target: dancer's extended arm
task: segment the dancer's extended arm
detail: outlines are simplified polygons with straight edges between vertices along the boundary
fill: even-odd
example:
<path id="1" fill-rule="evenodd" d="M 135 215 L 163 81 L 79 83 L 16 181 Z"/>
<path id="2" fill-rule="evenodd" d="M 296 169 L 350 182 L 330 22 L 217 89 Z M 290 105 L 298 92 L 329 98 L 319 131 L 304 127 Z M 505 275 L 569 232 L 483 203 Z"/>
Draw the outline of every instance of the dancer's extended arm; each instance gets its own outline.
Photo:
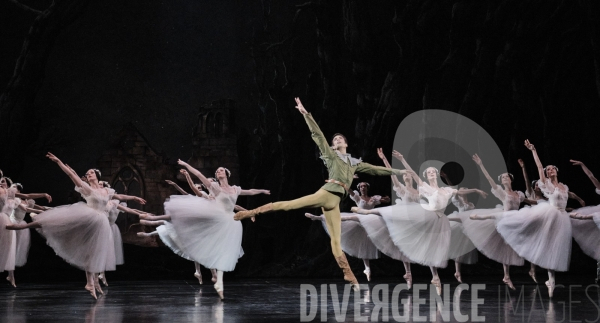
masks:
<path id="1" fill-rule="evenodd" d="M 145 213 L 145 212 L 136 209 L 132 209 L 130 208 L 119 204 L 116 208 L 124 212 L 132 214 L 139 215 Z"/>
<path id="2" fill-rule="evenodd" d="M 123 194 L 115 194 L 114 193 L 113 198 L 118 200 L 121 201 L 134 201 L 140 204 L 146 204 L 146 201 L 140 197 L 127 195 Z"/>
<path id="3" fill-rule="evenodd" d="M 403 194 L 404 190 L 405 189 L 403 184 L 401 184 L 396 175 L 391 175 L 391 178 L 394 186 L 398 189 L 401 194 Z M 384 154 L 383 153 L 382 148 L 377 148 L 377 151 L 378 155 L 382 160 L 386 168 L 392 169 L 391 165 Z"/>
<path id="4" fill-rule="evenodd" d="M 546 181 L 546 177 L 544 173 L 544 169 L 536 150 L 533 144 L 530 143 L 529 140 L 525 140 L 525 146 L 532 152 L 538 171 L 540 179 L 544 184 Z"/>
<path id="5" fill-rule="evenodd" d="M 260 189 L 250 189 L 246 190 L 242 189 L 240 193 L 240 195 L 244 195 L 248 196 L 262 194 L 270 195 L 270 190 Z"/>
<path id="6" fill-rule="evenodd" d="M 212 186 L 212 182 L 207 178 L 199 171 L 187 163 L 179 159 L 178 164 L 185 167 L 189 172 L 201 180 L 201 182 L 206 186 L 204 187 L 211 188 Z"/>
<path id="7" fill-rule="evenodd" d="M 498 186 L 491 177 L 485 168 L 481 160 L 477 154 L 474 154 L 472 158 L 479 167 L 491 186 L 492 189 L 495 190 L 499 187 Z"/>
<path id="8" fill-rule="evenodd" d="M 77 187 L 81 188 L 82 192 L 85 194 L 90 194 L 91 192 L 91 186 L 82 184 L 84 183 L 81 179 L 71 168 L 67 166 L 58 158 L 54 155 L 52 153 L 48 152 L 46 156 L 47 157 L 58 165 L 69 177 Z"/>
<path id="9" fill-rule="evenodd" d="M 582 207 L 585 206 L 585 202 L 578 196 L 574 193 L 570 191 L 568 192 L 568 196 L 570 199 L 574 199 L 578 201 Z"/>
<path id="10" fill-rule="evenodd" d="M 487 193 L 483 191 L 478 189 L 474 189 L 460 188 L 457 192 L 456 194 L 461 195 L 465 195 L 474 193 L 478 194 L 484 198 L 488 197 L 487 196 Z"/>
<path id="11" fill-rule="evenodd" d="M 169 180 L 165 180 L 168 184 L 172 186 L 179 192 L 183 195 L 188 195 L 188 193 L 175 183 L 174 182 Z"/>
<path id="12" fill-rule="evenodd" d="M 526 191 L 528 195 L 528 196 L 533 197 L 535 196 L 535 193 L 533 188 L 531 185 L 525 166 L 524 162 L 522 159 L 518 159 L 518 162 L 522 170 L 526 186 Z M 524 202 L 528 203 L 527 201 Z"/>
<path id="13" fill-rule="evenodd" d="M 572 164 L 577 166 L 578 165 L 582 167 L 582 169 L 592 182 L 596 188 L 600 190 L 600 181 L 598 181 L 593 174 L 587 167 L 583 162 L 578 161 L 574 160 L 571 160 L 569 161 L 573 163 Z"/>
<path id="14" fill-rule="evenodd" d="M 197 188 L 191 177 L 187 171 L 183 169 L 181 169 L 180 172 L 181 173 L 185 176 L 187 182 L 190 187 L 195 194 L 197 196 L 202 197 L 206 197 L 202 194 L 203 192 Z"/>
<path id="15" fill-rule="evenodd" d="M 50 204 L 52 201 L 52 199 L 50 195 L 46 193 L 30 193 L 26 194 L 20 193 L 15 193 L 15 197 L 16 197 L 20 198 L 24 200 L 28 199 L 32 199 L 45 198 Z"/>

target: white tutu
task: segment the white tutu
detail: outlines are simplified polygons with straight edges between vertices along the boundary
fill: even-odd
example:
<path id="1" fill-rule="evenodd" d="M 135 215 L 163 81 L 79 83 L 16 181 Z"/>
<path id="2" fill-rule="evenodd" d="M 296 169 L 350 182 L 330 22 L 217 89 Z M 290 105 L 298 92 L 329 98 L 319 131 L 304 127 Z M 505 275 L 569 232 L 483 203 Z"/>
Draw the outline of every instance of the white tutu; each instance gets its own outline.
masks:
<path id="1" fill-rule="evenodd" d="M 9 216 L 4 213 L 0 213 L 0 247 L 1 245 L 0 254 L 0 272 L 5 270 L 8 271 L 12 271 L 15 269 L 16 251 L 16 232 L 12 230 L 7 230 L 5 226 L 12 223 Z"/>
<path id="2" fill-rule="evenodd" d="M 342 250 L 351 256 L 361 259 L 375 259 L 379 258 L 379 253 L 377 248 L 373 243 L 362 226 L 358 222 L 352 221 L 341 221 L 341 244 Z M 325 221 L 321 221 L 325 231 L 329 234 Z M 355 215 L 354 213 L 341 213 L 341 216 L 350 216 Z"/>
<path id="3" fill-rule="evenodd" d="M 420 203 L 407 203 L 405 204 L 398 204 L 391 206 L 378 209 L 380 213 L 385 221 L 391 237 L 395 245 L 413 262 L 428 266 L 444 268 L 447 264 L 451 232 L 449 221 L 443 213 L 426 210 Z"/>
<path id="4" fill-rule="evenodd" d="M 26 263 L 31 241 L 30 234 L 30 229 L 24 229 L 22 230 L 14 231 L 16 238 L 15 261 L 15 266 L 20 267 L 24 266 Z M 10 220 L 16 224 L 26 224 L 26 221 L 16 221 L 12 219 Z"/>
<path id="5" fill-rule="evenodd" d="M 88 272 L 97 273 L 115 270 L 115 258 L 113 237 L 106 213 L 92 208 L 81 202 L 75 204 L 56 207 L 38 214 L 34 220 L 43 226 L 36 230 L 46 238 L 48 246 L 53 248 L 56 254 L 72 265 Z"/>
<path id="6" fill-rule="evenodd" d="M 455 221 L 450 221 L 451 234 L 450 241 L 450 246 L 448 252 L 448 257 L 455 260 L 457 262 L 464 264 L 473 264 L 477 262 L 478 258 L 478 253 L 476 248 L 472 241 L 465 235 L 463 231 L 463 224 Z M 458 212 L 455 212 L 449 215 L 448 214 L 448 219 L 454 218 L 458 218 Z"/>
<path id="7" fill-rule="evenodd" d="M 496 228 L 505 240 L 520 256 L 542 268 L 560 271 L 567 271 L 569 267 L 571 248 L 572 233 L 570 219 L 567 213 L 548 203 L 541 203 L 530 208 L 523 208 L 517 211 L 507 211 L 497 221 Z"/>
<path id="8" fill-rule="evenodd" d="M 115 223 L 118 217 L 118 214 L 122 212 L 118 208 L 120 201 L 116 200 L 110 200 L 107 205 L 108 219 L 110 224 L 113 237 L 115 252 L 115 259 L 116 265 L 120 265 L 124 264 L 124 256 L 122 238 L 120 231 L 118 227 Z"/>
<path id="9" fill-rule="evenodd" d="M 197 262 L 208 268 L 226 271 L 233 271 L 238 260 L 243 254 L 241 244 L 243 229 L 241 223 L 233 219 L 233 207 L 241 189 L 235 185 L 236 192 L 230 194 L 221 191 L 217 194 L 215 201 L 191 195 L 173 195 L 164 204 L 165 213 L 171 217 L 170 226 L 159 226 L 157 229 L 162 241 L 176 253 L 186 258 Z"/>
<path id="10" fill-rule="evenodd" d="M 494 214 L 501 215 L 503 210 L 499 208 L 494 209 L 476 209 L 458 213 L 462 223 L 463 233 L 467 236 L 477 249 L 488 258 L 500 263 L 513 266 L 522 266 L 525 260 L 508 244 L 500 233 L 496 230 L 496 220 L 492 219 L 480 220 L 472 220 L 469 218 L 471 214 L 484 215 Z"/>
<path id="11" fill-rule="evenodd" d="M 594 221 L 575 219 L 571 218 L 572 232 L 573 237 L 584 253 L 597 261 L 600 261 L 600 224 L 600 216 L 593 213 L 600 212 L 600 205 L 595 206 L 583 207 L 572 211 L 583 215 L 588 215 L 594 214 L 594 217 Z"/>
<path id="12" fill-rule="evenodd" d="M 394 243 L 391 238 L 389 231 L 384 220 L 381 216 L 373 214 L 356 214 L 360 222 L 360 224 L 364 229 L 370 239 L 379 251 L 393 259 L 405 262 L 411 262 L 400 250 Z"/>

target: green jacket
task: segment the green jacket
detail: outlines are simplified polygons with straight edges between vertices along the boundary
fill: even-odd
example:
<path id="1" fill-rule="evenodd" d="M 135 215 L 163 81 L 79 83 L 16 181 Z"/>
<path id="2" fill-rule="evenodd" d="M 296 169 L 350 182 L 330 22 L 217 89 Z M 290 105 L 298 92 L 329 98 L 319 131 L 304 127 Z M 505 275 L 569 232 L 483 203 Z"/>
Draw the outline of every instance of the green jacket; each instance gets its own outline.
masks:
<path id="1" fill-rule="evenodd" d="M 342 182 L 349 188 L 353 180 L 354 173 L 365 173 L 371 175 L 389 176 L 390 175 L 402 175 L 401 170 L 377 166 L 366 163 L 359 159 L 354 158 L 347 154 L 343 154 L 331 147 L 310 113 L 303 115 L 311 132 L 311 136 L 317 145 L 321 153 L 321 158 L 324 162 L 328 170 L 329 178 Z M 343 187 L 334 183 L 327 183 L 320 188 L 333 193 L 341 193 L 344 197 L 348 194 Z"/>

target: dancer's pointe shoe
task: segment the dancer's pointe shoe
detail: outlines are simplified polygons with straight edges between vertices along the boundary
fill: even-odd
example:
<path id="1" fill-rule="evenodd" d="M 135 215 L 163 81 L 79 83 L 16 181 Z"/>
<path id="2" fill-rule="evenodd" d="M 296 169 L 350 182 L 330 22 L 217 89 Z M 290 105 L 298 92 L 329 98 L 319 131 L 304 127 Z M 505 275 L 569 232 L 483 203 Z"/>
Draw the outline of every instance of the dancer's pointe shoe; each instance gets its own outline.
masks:
<path id="1" fill-rule="evenodd" d="M 476 214 L 472 214 L 468 217 L 472 220 L 482 220 L 482 217 Z"/>
<path id="2" fill-rule="evenodd" d="M 406 280 L 408 289 L 410 290 L 412 287 L 412 275 L 411 273 L 407 273 L 402 277 Z"/>
<path id="3" fill-rule="evenodd" d="M 96 277 L 95 275 L 94 282 L 94 286 L 96 290 L 96 291 L 102 295 L 104 295 L 104 293 L 100 286 L 99 280 L 97 275 Z"/>
<path id="4" fill-rule="evenodd" d="M 12 280 L 11 277 L 7 276 L 6 279 L 12 286 L 16 288 L 16 284 L 13 276 Z"/>
<path id="5" fill-rule="evenodd" d="M 516 289 L 513 284 L 510 278 L 505 277 L 504 279 L 503 277 L 503 281 L 510 289 L 515 290 L 516 290 Z"/>
<path id="6" fill-rule="evenodd" d="M 316 220 L 316 216 L 310 213 L 305 213 L 305 216 L 310 219 L 312 220 Z"/>
<path id="7" fill-rule="evenodd" d="M 352 287 L 354 291 L 359 291 L 360 289 L 357 280 L 352 271 L 347 261 L 345 254 L 342 254 L 342 255 L 336 258 L 338 265 L 342 270 L 344 274 L 344 280 L 352 284 Z"/>
<path id="8" fill-rule="evenodd" d="M 200 273 L 196 272 L 194 274 L 194 278 L 195 276 L 198 280 L 200 285 L 202 285 L 203 284 L 202 279 L 202 277 Z"/>
<path id="9" fill-rule="evenodd" d="M 150 233 L 142 232 L 138 232 L 137 235 L 139 237 L 150 237 L 151 235 Z"/>
<path id="10" fill-rule="evenodd" d="M 441 282 L 439 278 L 433 278 L 431 282 L 434 286 L 435 284 L 436 291 L 438 296 L 441 296 L 442 292 L 442 287 Z"/>
<path id="11" fill-rule="evenodd" d="M 366 275 L 368 281 L 370 281 L 371 276 L 371 272 L 370 269 L 366 269 L 362 272 Z"/>
<path id="12" fill-rule="evenodd" d="M 101 282 L 106 286 L 108 286 L 105 275 L 103 274 L 99 274 L 98 277 Z"/>
<path id="13" fill-rule="evenodd" d="M 217 292 L 217 295 L 218 293 L 220 299 L 222 300 L 224 299 L 223 290 L 220 285 L 216 284 L 214 284 L 214 287 Z"/>
<path id="14" fill-rule="evenodd" d="M 358 207 L 352 207 L 351 210 L 352 213 L 363 214 L 369 214 L 368 211 L 369 210 L 365 210 Z"/>
<path id="15" fill-rule="evenodd" d="M 262 214 L 270 212 L 273 210 L 273 203 L 269 203 L 257 208 L 252 210 L 242 211 L 237 212 L 234 216 L 234 220 L 239 221 L 243 219 L 248 218 L 254 217 L 260 214 Z"/>
<path id="16" fill-rule="evenodd" d="M 545 282 L 545 283 L 548 288 L 548 293 L 550 298 L 554 297 L 553 296 L 553 292 L 555 287 L 555 282 L 549 280 Z"/>
<path id="17" fill-rule="evenodd" d="M 531 278 L 532 278 L 535 283 L 538 283 L 536 277 L 535 270 L 530 270 L 528 273 Z"/>
<path id="18" fill-rule="evenodd" d="M 454 276 L 457 280 L 459 283 L 463 283 L 461 278 L 461 274 L 458 272 L 457 271 L 454 275 Z"/>
<path id="19" fill-rule="evenodd" d="M 96 292 L 93 286 L 86 285 L 85 288 L 89 293 L 90 291 L 90 293 L 93 298 L 97 300 Z"/>

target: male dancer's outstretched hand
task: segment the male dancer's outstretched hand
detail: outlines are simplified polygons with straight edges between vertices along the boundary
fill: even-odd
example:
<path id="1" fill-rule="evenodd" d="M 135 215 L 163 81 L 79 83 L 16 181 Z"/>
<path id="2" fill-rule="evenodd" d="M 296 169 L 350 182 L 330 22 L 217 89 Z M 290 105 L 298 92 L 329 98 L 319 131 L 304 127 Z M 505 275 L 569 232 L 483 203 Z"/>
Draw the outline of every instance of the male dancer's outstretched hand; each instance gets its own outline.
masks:
<path id="1" fill-rule="evenodd" d="M 295 99 L 297 106 L 295 108 L 299 110 L 300 113 L 304 115 L 305 114 L 309 114 L 303 106 L 299 98 L 297 96 Z"/>

